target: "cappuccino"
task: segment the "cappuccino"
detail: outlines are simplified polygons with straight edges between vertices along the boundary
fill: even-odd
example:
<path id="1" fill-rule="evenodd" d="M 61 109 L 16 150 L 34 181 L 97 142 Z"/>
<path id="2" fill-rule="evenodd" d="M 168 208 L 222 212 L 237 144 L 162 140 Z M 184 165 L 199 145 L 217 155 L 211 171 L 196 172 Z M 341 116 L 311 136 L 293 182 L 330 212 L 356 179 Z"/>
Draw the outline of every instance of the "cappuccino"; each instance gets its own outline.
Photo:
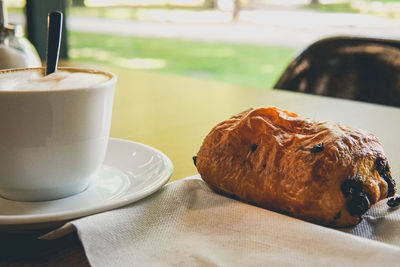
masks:
<path id="1" fill-rule="evenodd" d="M 104 82 L 111 78 L 107 76 L 99 73 L 72 71 L 58 71 L 49 75 L 44 76 L 42 71 L 28 70 L 21 71 L 10 71 L 0 74 L 0 91 L 36 91 L 59 90 L 63 90 L 87 88 Z"/>
<path id="2" fill-rule="evenodd" d="M 0 197 L 13 200 L 26 201 L 42 201 L 62 198 L 81 192 L 86 189 L 94 178 L 97 170 L 103 162 L 107 147 L 112 115 L 113 98 L 116 81 L 115 75 L 106 72 L 73 68 L 61 68 L 55 73 L 44 77 L 44 68 L 0 70 L 0 123 L 1 127 L 0 136 Z"/>

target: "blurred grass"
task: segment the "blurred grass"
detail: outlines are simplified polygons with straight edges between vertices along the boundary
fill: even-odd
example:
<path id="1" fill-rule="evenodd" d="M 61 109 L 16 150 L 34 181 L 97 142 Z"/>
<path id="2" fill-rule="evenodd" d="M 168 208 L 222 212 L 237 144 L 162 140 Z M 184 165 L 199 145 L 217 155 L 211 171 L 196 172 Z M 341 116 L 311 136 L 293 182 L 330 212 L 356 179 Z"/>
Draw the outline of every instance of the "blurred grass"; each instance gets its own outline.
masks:
<path id="1" fill-rule="evenodd" d="M 398 0 L 362 0 L 365 2 L 375 2 L 390 3 L 397 3 L 400 1 Z"/>
<path id="2" fill-rule="evenodd" d="M 216 43 L 210 43 L 182 40 L 129 37 L 70 32 L 69 36 L 70 48 L 69 54 L 72 62 L 74 61 L 108 65 L 134 69 L 144 69 L 200 78 L 254 87 L 271 88 L 281 73 L 295 55 L 295 49 L 269 46 Z"/>
<path id="3" fill-rule="evenodd" d="M 329 4 L 309 5 L 303 5 L 302 8 L 305 9 L 310 9 L 319 11 L 324 12 L 328 12 L 337 13 L 335 12 L 342 13 L 360 13 L 360 10 L 352 8 L 350 3 L 334 3 L 333 4 Z"/>

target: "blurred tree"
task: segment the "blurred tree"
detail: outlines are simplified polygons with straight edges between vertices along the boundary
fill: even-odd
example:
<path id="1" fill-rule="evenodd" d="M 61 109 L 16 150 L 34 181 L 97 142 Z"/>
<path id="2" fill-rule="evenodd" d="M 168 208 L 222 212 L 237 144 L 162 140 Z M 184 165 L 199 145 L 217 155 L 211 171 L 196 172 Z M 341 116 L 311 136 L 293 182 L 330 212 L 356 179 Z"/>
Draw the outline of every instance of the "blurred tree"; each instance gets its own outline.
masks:
<path id="1" fill-rule="evenodd" d="M 207 9 L 215 9 L 216 7 L 216 0 L 205 0 L 204 3 L 204 8 Z"/>
<path id="2" fill-rule="evenodd" d="M 320 4 L 320 0 L 311 0 L 311 3 L 309 4 L 316 5 Z"/>
<path id="3" fill-rule="evenodd" d="M 239 16 L 239 13 L 241 9 L 241 4 L 240 0 L 234 0 L 234 7 L 232 17 L 233 15 L 233 20 L 237 20 Z"/>

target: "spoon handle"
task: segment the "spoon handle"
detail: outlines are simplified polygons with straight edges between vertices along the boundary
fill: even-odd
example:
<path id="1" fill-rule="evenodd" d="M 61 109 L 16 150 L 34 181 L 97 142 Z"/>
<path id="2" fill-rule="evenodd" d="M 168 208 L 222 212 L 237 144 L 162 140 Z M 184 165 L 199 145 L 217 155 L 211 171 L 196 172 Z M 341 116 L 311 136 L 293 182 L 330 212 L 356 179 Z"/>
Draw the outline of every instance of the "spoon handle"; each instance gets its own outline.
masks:
<path id="1" fill-rule="evenodd" d="M 53 12 L 48 15 L 48 31 L 47 54 L 47 61 L 46 76 L 56 71 L 58 62 L 60 46 L 61 38 L 62 26 L 63 14 L 58 11 L 57 12 Z"/>

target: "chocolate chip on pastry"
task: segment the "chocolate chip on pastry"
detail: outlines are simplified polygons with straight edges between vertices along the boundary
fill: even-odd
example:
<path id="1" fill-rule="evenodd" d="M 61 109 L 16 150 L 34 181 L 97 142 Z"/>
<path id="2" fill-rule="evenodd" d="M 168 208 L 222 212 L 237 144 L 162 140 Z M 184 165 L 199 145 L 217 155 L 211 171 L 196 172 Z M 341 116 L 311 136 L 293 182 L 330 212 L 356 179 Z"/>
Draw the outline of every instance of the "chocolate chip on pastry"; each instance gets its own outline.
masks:
<path id="1" fill-rule="evenodd" d="M 344 227 L 358 224 L 363 214 L 377 201 L 395 195 L 395 183 L 391 175 L 389 165 L 379 140 L 371 133 L 332 122 L 315 121 L 275 107 L 265 107 L 256 109 L 249 109 L 216 125 L 206 137 L 196 157 L 195 164 L 203 180 L 216 191 L 254 205 L 316 223 L 332 227 Z"/>
<path id="2" fill-rule="evenodd" d="M 390 198 L 387 202 L 387 205 L 392 208 L 400 206 L 400 197 L 396 196 L 398 197 L 394 197 Z"/>

